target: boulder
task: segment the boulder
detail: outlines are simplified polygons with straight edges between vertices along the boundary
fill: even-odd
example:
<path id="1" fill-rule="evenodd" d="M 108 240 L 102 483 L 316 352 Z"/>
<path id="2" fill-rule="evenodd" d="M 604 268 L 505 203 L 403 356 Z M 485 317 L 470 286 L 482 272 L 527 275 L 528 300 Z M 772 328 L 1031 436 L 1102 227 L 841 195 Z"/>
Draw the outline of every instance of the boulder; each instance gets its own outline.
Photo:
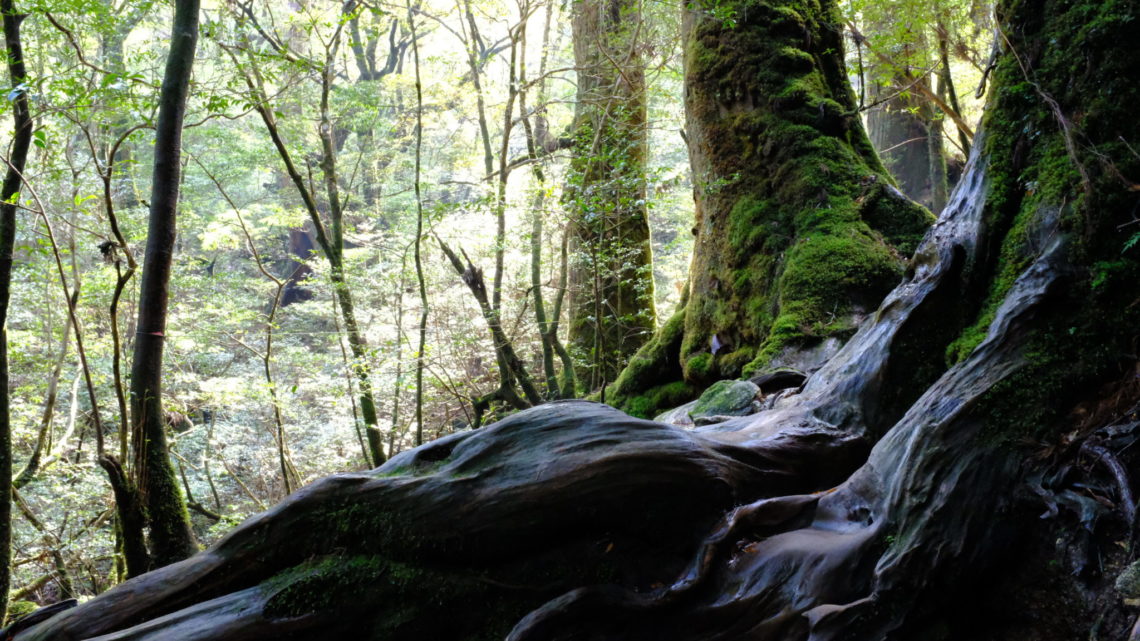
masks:
<path id="1" fill-rule="evenodd" d="M 714 417 L 727 417 L 748 415 L 757 411 L 754 402 L 761 388 L 749 381 L 731 380 L 721 380 L 709 387 L 695 402 L 689 411 L 689 415 L 695 424 L 699 425 L 704 423 L 703 419 Z"/>

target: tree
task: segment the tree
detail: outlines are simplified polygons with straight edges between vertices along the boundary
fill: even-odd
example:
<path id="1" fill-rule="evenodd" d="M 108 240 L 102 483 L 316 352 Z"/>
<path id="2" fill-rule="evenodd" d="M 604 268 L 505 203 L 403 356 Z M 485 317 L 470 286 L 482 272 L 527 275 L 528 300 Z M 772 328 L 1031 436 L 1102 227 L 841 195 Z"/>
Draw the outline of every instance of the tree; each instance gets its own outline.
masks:
<path id="1" fill-rule="evenodd" d="M 569 344 L 579 358 L 578 379 L 590 391 L 613 381 L 631 355 L 652 336 L 656 321 L 646 187 L 647 139 L 647 105 L 640 5 L 636 0 L 593 0 L 574 4 L 572 21 L 577 84 L 576 112 L 573 127 L 573 153 L 565 196 L 570 212 L 571 246 Z"/>
<path id="2" fill-rule="evenodd" d="M 712 382 L 781 366 L 811 367 L 840 340 L 846 338 L 903 273 L 903 255 L 910 255 L 931 219 L 930 214 L 900 194 L 876 156 L 860 124 L 855 100 L 843 66 L 840 20 L 833 3 L 824 3 L 820 11 L 798 11 L 783 3 L 747 4 L 722 3 L 715 13 L 697 7 L 684 17 L 686 127 L 696 203 L 695 246 L 684 304 L 631 360 L 605 400 L 644 418 L 688 400 Z"/>
<path id="3" fill-rule="evenodd" d="M 302 174 L 284 141 L 278 123 L 278 115 L 267 93 L 263 74 L 258 68 L 258 58 L 248 34 L 242 34 L 243 46 L 241 52 L 249 58 L 247 65 L 240 62 L 236 47 L 223 45 L 249 90 L 248 98 L 259 115 L 302 202 L 315 232 L 317 242 L 330 267 L 330 279 L 353 360 L 352 369 L 356 377 L 359 400 L 372 465 L 380 465 L 386 460 L 373 390 L 368 343 L 356 317 L 356 307 L 345 264 L 345 211 L 337 165 L 338 146 L 335 135 L 330 99 L 336 77 L 336 62 L 346 27 L 355 24 L 351 19 L 362 7 L 360 3 L 348 2 L 343 5 L 333 33 L 320 39 L 324 50 L 312 56 L 294 51 L 287 39 L 265 29 L 258 21 L 249 4 L 236 7 L 249 22 L 264 44 L 278 60 L 296 65 L 319 78 L 320 89 L 318 135 L 321 147 L 320 163 L 326 196 L 326 207 L 317 204 L 315 187 Z M 329 23 L 321 21 L 313 24 L 313 28 Z"/>
<path id="4" fill-rule="evenodd" d="M 13 106 L 14 134 L 11 147 L 5 160 L 7 168 L 0 190 L 0 621 L 5 618 L 8 607 L 8 596 L 11 578 L 11 554 L 12 532 L 11 526 L 12 452 L 11 400 L 9 394 L 9 369 L 7 323 L 11 293 L 14 248 L 16 235 L 16 216 L 28 151 L 32 141 L 33 127 L 27 95 L 27 74 L 21 41 L 20 26 L 26 16 L 18 13 L 12 0 L 3 0 L 0 4 L 3 21 L 5 48 L 10 83 L 9 100 Z"/>
<path id="5" fill-rule="evenodd" d="M 884 163 L 898 181 L 900 190 L 937 214 L 946 203 L 949 184 L 944 138 L 956 146 L 962 157 L 968 156 L 973 132 L 964 119 L 950 64 L 951 52 L 979 68 L 987 64 L 975 59 L 973 44 L 993 30 L 988 24 L 989 7 L 982 11 L 980 3 L 951 0 L 918 0 L 913 2 L 886 4 L 856 0 L 847 4 L 848 23 L 855 46 L 859 77 L 860 110 L 866 112 L 870 138 Z M 957 137 L 946 138 L 943 133 L 943 120 L 950 121 L 957 130 Z"/>
<path id="6" fill-rule="evenodd" d="M 198 34 L 199 0 L 179 0 L 175 5 L 171 44 L 161 91 L 156 136 L 147 243 L 143 263 L 130 388 L 131 415 L 133 420 L 134 488 L 145 507 L 149 534 L 151 564 L 161 567 L 188 557 L 197 550 L 183 498 L 169 456 L 162 399 L 162 369 L 171 266 L 175 245 L 181 166 L 181 143 L 183 123 Z"/>
<path id="7" fill-rule="evenodd" d="M 1104 637 L 1123 638 L 1133 621 L 1117 603 L 1112 580 L 1130 557 L 1116 542 L 1135 544 L 1135 509 L 1127 472 L 1136 468 L 1140 387 L 1137 383 L 1139 233 L 1123 231 L 1133 218 L 1140 158 L 1130 146 L 1140 127 L 1129 111 L 1140 93 L 1134 78 L 1137 52 L 1113 47 L 1131 34 L 1140 9 L 1134 2 L 1005 1 L 998 16 L 1005 51 L 995 71 L 991 106 L 965 176 L 940 221 L 923 239 L 903 278 L 847 344 L 796 393 L 766 412 L 693 432 L 646 421 L 579 400 L 524 411 L 483 430 L 455 434 L 397 456 L 373 473 L 334 476 L 309 486 L 191 560 L 135 579 L 17 636 L 18 641 L 113 634 L 111 638 L 337 638 L 678 639 L 742 639 L 1081 638 L 1094 624 Z M 750 19 L 816 44 L 820 33 L 802 30 L 817 4 L 767 2 Z M 1076 574 L 1048 560 L 1096 549 L 1100 560 Z M 1102 516 L 1104 526 L 1081 528 L 1089 510 Z M 1137 587 L 1126 571 L 1117 583 L 1128 594 Z"/>

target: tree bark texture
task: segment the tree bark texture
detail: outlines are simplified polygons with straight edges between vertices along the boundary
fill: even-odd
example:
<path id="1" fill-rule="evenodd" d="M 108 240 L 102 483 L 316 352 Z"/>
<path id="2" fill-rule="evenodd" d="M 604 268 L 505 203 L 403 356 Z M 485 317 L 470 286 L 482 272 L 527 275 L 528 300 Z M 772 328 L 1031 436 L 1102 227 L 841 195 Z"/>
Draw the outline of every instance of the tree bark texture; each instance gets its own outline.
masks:
<path id="1" fill-rule="evenodd" d="M 904 256 L 912 252 L 932 217 L 895 188 L 862 129 L 844 67 L 840 20 L 833 0 L 817 4 L 786 1 L 728 3 L 715 13 L 694 5 L 685 11 L 683 21 L 687 130 L 696 204 L 695 243 L 685 305 L 631 361 L 606 399 L 635 415 L 648 416 L 665 407 L 681 403 L 712 382 L 786 365 L 805 367 L 803 354 L 829 339 L 844 340 L 901 277 Z"/>
<path id="2" fill-rule="evenodd" d="M 1006 1 L 999 12 L 1007 50 L 996 69 L 990 109 L 965 174 L 939 221 L 926 233 L 901 280 L 849 341 L 794 394 L 783 396 L 761 413 L 691 430 L 636 419 L 600 405 L 575 400 L 531 408 L 481 430 L 458 433 L 399 455 L 374 472 L 333 476 L 304 488 L 190 560 L 144 575 L 17 635 L 17 640 L 64 639 L 366 639 L 650 640 L 659 641 L 962 639 L 1072 641 L 1096 626 L 1100 638 L 1125 638 L 1134 622 L 1112 585 L 1136 540 L 1136 510 L 1128 474 L 1140 466 L 1140 385 L 1137 381 L 1140 257 L 1119 226 L 1131 219 L 1140 159 L 1128 150 L 1140 127 L 1129 111 L 1140 97 L 1133 73 L 1140 54 L 1115 47 L 1134 35 L 1137 4 Z"/>
<path id="3" fill-rule="evenodd" d="M 162 370 L 170 276 L 175 245 L 180 176 L 182 126 L 198 34 L 199 0 L 177 0 L 170 49 L 161 90 L 156 135 L 148 233 L 141 280 L 139 310 L 130 389 L 133 432 L 135 486 L 142 495 L 148 520 L 150 548 L 153 566 L 160 567 L 188 557 L 197 551 L 184 502 L 168 453 L 162 404 Z"/>
<path id="4" fill-rule="evenodd" d="M 25 82 L 27 78 L 19 27 L 26 16 L 17 12 L 13 0 L 0 0 L 8 71 L 11 87 L 9 97 L 13 110 L 14 135 L 8 152 L 6 173 L 0 189 L 0 621 L 6 617 L 11 576 L 12 451 L 7 322 L 11 293 L 14 248 L 17 223 L 16 214 L 28 152 L 32 138 L 33 128 Z"/>
<path id="5" fill-rule="evenodd" d="M 636 0 L 589 0 L 574 4 L 572 21 L 575 61 L 578 77 L 573 154 L 565 198 L 569 209 L 572 234 L 568 347 L 578 358 L 578 380 L 591 391 L 614 380 L 631 355 L 651 337 L 656 325 L 652 263 L 646 189 L 647 137 L 647 101 L 642 52 L 640 6 Z"/>

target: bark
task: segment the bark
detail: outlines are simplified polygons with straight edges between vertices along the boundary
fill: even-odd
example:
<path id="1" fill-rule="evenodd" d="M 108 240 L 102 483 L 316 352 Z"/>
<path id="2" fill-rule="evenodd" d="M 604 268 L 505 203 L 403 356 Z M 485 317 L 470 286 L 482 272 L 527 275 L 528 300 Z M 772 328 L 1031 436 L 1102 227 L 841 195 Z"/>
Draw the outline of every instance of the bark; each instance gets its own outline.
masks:
<path id="1" fill-rule="evenodd" d="M 22 189 L 23 174 L 32 137 L 32 123 L 26 86 L 22 86 L 27 77 L 22 48 L 20 26 L 26 15 L 17 13 L 13 0 L 1 0 L 0 11 L 3 15 L 4 38 L 9 78 L 11 85 L 10 96 L 14 117 L 14 134 L 6 162 L 8 167 L 0 191 L 0 621 L 6 617 L 11 574 L 12 452 L 7 321 L 10 301 L 16 228 L 16 212 Z"/>
<path id="2" fill-rule="evenodd" d="M 841 350 L 794 393 L 761 413 L 690 431 L 637 419 L 600 405 L 572 400 L 529 409 L 481 430 L 458 433 L 397 456 L 374 472 L 336 475 L 308 486 L 192 559 L 145 575 L 16 635 L 17 639 L 320 639 L 699 640 L 1073 639 L 1126 637 L 1136 617 L 1125 610 L 1111 584 L 1129 557 L 1116 542 L 1134 540 L 1134 515 L 1126 475 L 1140 464 L 1140 369 L 1135 352 L 1140 316 L 1140 259 L 1119 226 L 1131 219 L 1136 195 L 1121 178 L 1140 175 L 1140 158 L 1127 149 L 1140 127 L 1129 111 L 1140 95 L 1132 74 L 1138 53 L 1117 48 L 1135 29 L 1136 4 L 1007 1 L 1000 6 L 1006 53 L 995 71 L 993 99 L 965 175 L 938 223 L 927 233 L 902 280 Z M 1085 562 L 1075 573 L 1063 564 L 1082 550 Z M 1073 60 L 1088 67 L 1074 76 Z"/>
<path id="3" fill-rule="evenodd" d="M 412 6 L 409 0 L 407 6 L 408 20 L 411 32 L 415 77 L 416 107 L 415 154 L 415 171 L 414 186 L 417 213 L 416 224 L 416 237 L 414 243 L 414 258 L 420 305 L 415 377 L 416 384 L 415 403 L 415 418 L 416 422 L 415 445 L 420 446 L 424 443 L 423 393 L 424 357 L 427 331 L 428 303 L 426 284 L 421 252 L 424 233 L 424 223 L 423 200 L 421 192 L 421 172 L 423 133 L 423 102 L 419 50 Z"/>
<path id="4" fill-rule="evenodd" d="M 570 275 L 569 349 L 578 355 L 577 379 L 591 391 L 613 381 L 632 354 L 650 338 L 656 325 L 656 319 L 646 187 L 647 137 L 647 102 L 641 39 L 642 25 L 639 2 L 628 0 L 592 0 L 574 4 L 572 22 L 577 83 L 576 113 L 573 128 L 574 145 L 565 198 L 569 206 L 573 256 Z"/>
<path id="5" fill-rule="evenodd" d="M 897 191 L 862 129 L 844 65 L 840 21 L 834 1 L 813 5 L 782 1 L 728 3 L 720 11 L 735 15 L 735 24 L 694 7 L 683 14 L 687 131 L 696 202 L 695 243 L 685 305 L 630 362 L 606 397 L 609 402 L 646 418 L 663 408 L 683 403 L 711 382 L 782 366 L 811 369 L 819 365 L 812 353 L 845 339 L 902 276 L 903 256 L 912 252 L 932 217 Z"/>
<path id="6" fill-rule="evenodd" d="M 160 567 L 190 556 L 197 550 L 186 509 L 168 453 L 162 404 L 162 365 L 171 269 L 175 244 L 180 175 L 182 126 L 198 33 L 198 0 L 178 0 L 176 7 L 169 54 L 161 92 L 157 126 L 147 242 L 142 271 L 137 327 L 130 388 L 133 434 L 135 486 L 140 493 L 147 512 L 152 565 Z"/>
<path id="7" fill-rule="evenodd" d="M 896 180 L 901 191 L 912 199 L 938 214 L 945 205 L 945 159 L 943 155 L 941 125 L 929 103 L 918 98 L 901 96 L 899 87 L 888 85 L 871 92 L 874 99 L 886 98 L 885 102 L 868 113 L 868 133 L 885 166 Z M 903 78 L 900 84 L 904 86 L 914 83 L 915 79 Z"/>

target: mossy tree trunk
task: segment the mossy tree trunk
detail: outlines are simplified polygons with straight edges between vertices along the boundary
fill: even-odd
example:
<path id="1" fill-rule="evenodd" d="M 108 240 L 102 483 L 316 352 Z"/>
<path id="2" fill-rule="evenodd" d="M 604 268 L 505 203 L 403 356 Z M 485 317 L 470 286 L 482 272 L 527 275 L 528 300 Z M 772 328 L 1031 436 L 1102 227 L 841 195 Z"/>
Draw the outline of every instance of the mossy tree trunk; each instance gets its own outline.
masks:
<path id="1" fill-rule="evenodd" d="M 997 67 L 984 131 L 955 195 L 912 259 L 905 276 L 852 339 L 794 395 L 767 411 L 694 431 L 633 419 L 605 406 L 577 401 L 531 408 L 484 429 L 455 434 L 397 456 L 375 472 L 334 476 L 306 487 L 196 557 L 138 578 L 15 636 L 17 641 L 183 639 L 458 639 L 663 641 L 961 639 L 1072 641 L 1096 626 L 1098 638 L 1125 638 L 1135 619 L 1112 586 L 1138 537 L 1129 474 L 1140 467 L 1140 363 L 1135 355 L 1140 321 L 1138 236 L 1121 226 L 1133 219 L 1140 162 L 1127 143 L 1140 138 L 1140 124 L 1129 111 L 1140 97 L 1135 77 L 1140 52 L 1115 47 L 1132 36 L 1140 11 L 1136 2 L 1005 1 L 1000 16 L 1008 49 Z"/>
<path id="2" fill-rule="evenodd" d="M 169 458 L 162 401 L 162 369 L 170 275 L 175 245 L 181 164 L 181 142 L 183 122 L 198 34 L 199 0 L 178 0 L 175 4 L 175 15 L 168 58 L 161 91 L 156 135 L 148 233 L 141 280 L 138 318 L 130 388 L 130 414 L 132 419 L 134 457 L 133 476 L 146 511 L 152 565 L 158 568 L 185 558 L 197 551 L 184 501 Z"/>
<path id="3" fill-rule="evenodd" d="M 578 379 L 589 391 L 614 380 L 631 355 L 649 339 L 656 326 L 652 265 L 646 191 L 647 133 L 647 107 L 640 8 L 638 0 L 587 0 L 574 4 L 572 21 L 575 59 L 578 77 L 573 154 L 566 192 L 572 227 L 572 255 L 570 275 L 569 340 L 571 350 L 578 358 Z"/>
<path id="4" fill-rule="evenodd" d="M 912 252 L 933 217 L 899 193 L 875 154 L 862 127 L 843 63 L 843 45 L 835 2 L 770 1 L 758 2 L 723 2 L 715 13 L 694 5 L 685 12 L 683 22 L 687 130 L 696 204 L 695 245 L 685 306 L 631 362 L 606 399 L 642 416 L 683 400 L 715 380 L 736 377 L 773 365 L 799 363 L 798 352 L 833 337 L 846 338 L 902 275 L 903 256 Z"/>

